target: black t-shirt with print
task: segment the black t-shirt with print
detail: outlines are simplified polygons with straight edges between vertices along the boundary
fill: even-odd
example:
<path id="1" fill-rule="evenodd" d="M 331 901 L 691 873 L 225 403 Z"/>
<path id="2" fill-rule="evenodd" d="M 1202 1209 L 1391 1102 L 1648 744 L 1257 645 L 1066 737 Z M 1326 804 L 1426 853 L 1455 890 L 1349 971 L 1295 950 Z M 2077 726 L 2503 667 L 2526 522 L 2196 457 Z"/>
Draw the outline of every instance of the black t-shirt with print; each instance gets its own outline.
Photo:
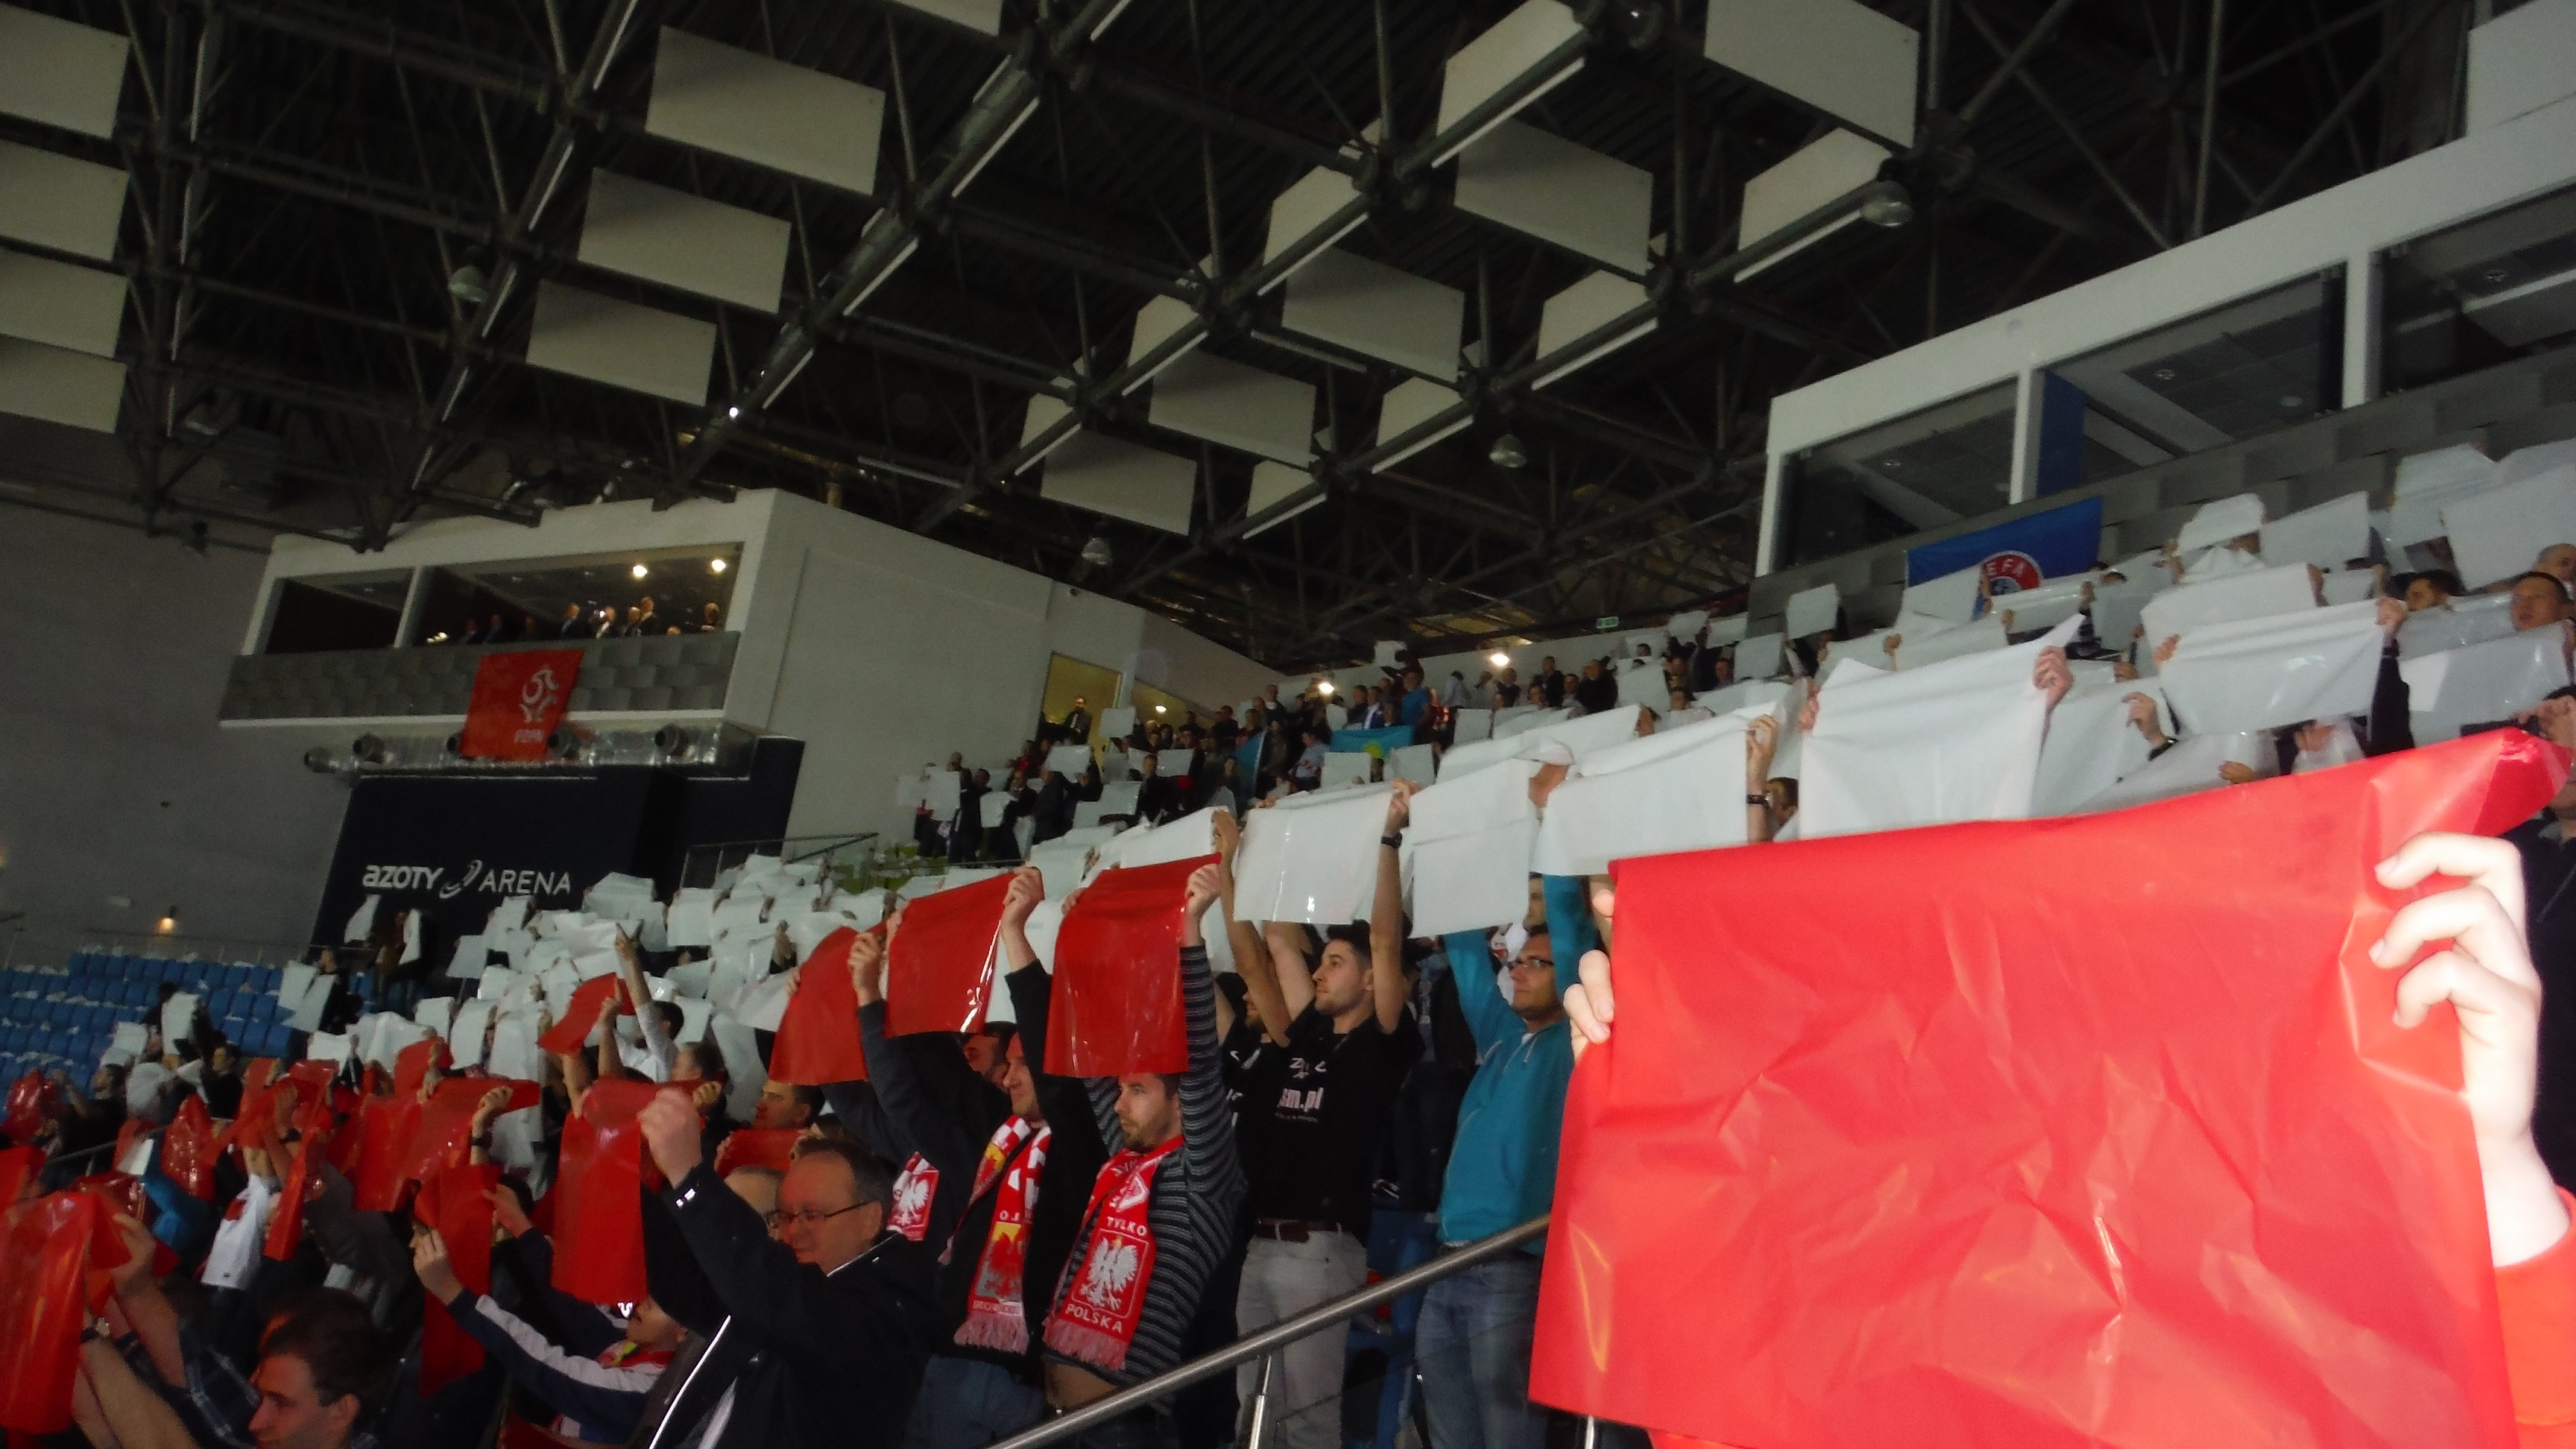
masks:
<path id="1" fill-rule="evenodd" d="M 1420 1034 L 1409 1008 L 1393 1033 L 1382 1030 L 1373 1014 L 1348 1033 L 1335 1034 L 1331 1020 L 1310 1007 L 1289 1027 L 1287 1047 L 1267 1050 L 1253 1063 L 1243 1088 L 1249 1211 L 1254 1218 L 1335 1222 L 1365 1240 L 1371 1211 L 1371 1186 L 1380 1143 L 1405 1074 L 1420 1056 Z"/>

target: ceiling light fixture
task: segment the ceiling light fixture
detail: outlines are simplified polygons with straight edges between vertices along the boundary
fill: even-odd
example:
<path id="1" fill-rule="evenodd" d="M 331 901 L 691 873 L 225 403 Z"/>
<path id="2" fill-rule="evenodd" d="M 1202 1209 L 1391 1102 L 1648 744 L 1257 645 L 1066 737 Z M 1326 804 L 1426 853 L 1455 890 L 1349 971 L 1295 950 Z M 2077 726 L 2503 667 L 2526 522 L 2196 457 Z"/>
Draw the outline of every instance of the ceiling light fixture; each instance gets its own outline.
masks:
<path id="1" fill-rule="evenodd" d="M 1489 459 L 1496 466 L 1511 469 L 1518 469 L 1526 466 L 1528 459 L 1525 446 L 1515 435 L 1508 432 L 1496 437 L 1489 450 Z"/>
<path id="2" fill-rule="evenodd" d="M 1862 203 L 1859 214 L 1862 220 L 1873 226 L 1892 229 L 1907 225 L 1913 219 L 1914 211 L 1910 199 L 1901 187 L 1891 185 L 1888 189 L 1872 196 Z"/>
<path id="3" fill-rule="evenodd" d="M 631 575 L 636 579 L 640 580 L 646 577 L 648 573 L 648 566 L 640 561 L 631 566 Z"/>
<path id="4" fill-rule="evenodd" d="M 156 924 L 156 930 L 162 934 L 171 934 L 177 929 L 176 905 L 170 906 Z"/>
<path id="5" fill-rule="evenodd" d="M 1497 669 L 1508 667 L 1512 660 L 1507 653 L 1498 650 L 1488 655 L 1489 663 Z"/>
<path id="6" fill-rule="evenodd" d="M 1331 696 L 1335 691 L 1336 686 L 1331 680 L 1325 679 L 1318 682 L 1316 686 L 1317 692 L 1327 697 Z"/>
<path id="7" fill-rule="evenodd" d="M 455 269 L 448 282 L 448 290 L 455 299 L 468 305 L 479 306 L 489 300 L 489 293 L 485 275 L 479 267 L 469 264 Z"/>
<path id="8" fill-rule="evenodd" d="M 712 573 L 721 574 L 725 572 L 728 566 L 727 561 L 720 557 L 710 559 L 709 568 Z"/>
<path id="9" fill-rule="evenodd" d="M 1113 555 L 1108 539 L 1103 534 L 1094 534 L 1081 546 L 1080 557 L 1084 563 L 1097 567 L 1108 567 L 1112 561 Z"/>
<path id="10" fill-rule="evenodd" d="M 1167 713 L 1167 706 L 1159 704 L 1153 706 L 1154 711 L 1157 715 Z"/>

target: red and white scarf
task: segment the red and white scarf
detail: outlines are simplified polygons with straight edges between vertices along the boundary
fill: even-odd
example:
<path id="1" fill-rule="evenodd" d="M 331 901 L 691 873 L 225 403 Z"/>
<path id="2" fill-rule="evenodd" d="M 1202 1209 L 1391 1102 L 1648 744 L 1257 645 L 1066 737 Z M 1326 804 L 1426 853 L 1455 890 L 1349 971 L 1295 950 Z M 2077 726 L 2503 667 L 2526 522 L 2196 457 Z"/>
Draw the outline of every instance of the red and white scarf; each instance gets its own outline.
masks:
<path id="1" fill-rule="evenodd" d="M 988 1233 L 971 1286 L 967 1315 L 954 1337 L 957 1344 L 1018 1353 L 1029 1344 L 1023 1299 L 1025 1257 L 1032 1216 L 1038 1200 L 1041 1174 L 1051 1137 L 1051 1128 L 1036 1127 L 1014 1114 L 994 1133 L 979 1164 L 969 1202 L 980 1197 L 1000 1179 Z"/>
<path id="2" fill-rule="evenodd" d="M 888 1225 L 892 1230 L 917 1243 L 925 1240 L 940 1174 L 924 1155 L 915 1153 L 908 1159 L 893 1186 L 893 1208 Z"/>
<path id="3" fill-rule="evenodd" d="M 1149 1152 L 1119 1151 L 1100 1171 L 1085 1216 L 1091 1227 L 1081 1252 L 1068 1265 L 1068 1280 L 1060 1282 L 1044 1336 L 1047 1347 L 1096 1368 L 1113 1372 L 1122 1368 L 1138 1325 L 1157 1254 L 1149 1221 L 1151 1183 L 1161 1163 L 1182 1143 L 1178 1136 Z"/>

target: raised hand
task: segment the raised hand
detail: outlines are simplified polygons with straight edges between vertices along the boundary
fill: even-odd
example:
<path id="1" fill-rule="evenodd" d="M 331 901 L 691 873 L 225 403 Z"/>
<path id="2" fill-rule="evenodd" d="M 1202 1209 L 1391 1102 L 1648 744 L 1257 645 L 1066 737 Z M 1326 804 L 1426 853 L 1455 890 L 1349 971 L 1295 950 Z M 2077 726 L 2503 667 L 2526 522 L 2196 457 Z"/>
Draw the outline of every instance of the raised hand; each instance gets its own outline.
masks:
<path id="1" fill-rule="evenodd" d="M 1750 795 L 1764 792 L 1770 777 L 1770 769 L 1776 754 L 1779 726 L 1776 720 L 1767 715 L 1751 720 L 1746 729 L 1746 789 Z"/>
<path id="2" fill-rule="evenodd" d="M 2049 706 L 2053 708 L 2071 690 L 2072 680 L 2071 670 L 2063 650 L 2053 646 L 2040 651 L 2035 662 L 2033 684 L 2046 696 Z"/>
<path id="3" fill-rule="evenodd" d="M 496 1186 L 486 1191 L 487 1200 L 493 1204 L 495 1222 L 508 1235 L 514 1238 L 533 1231 L 534 1224 L 522 1207 L 515 1193 L 505 1186 Z"/>
<path id="4" fill-rule="evenodd" d="M 471 1119 L 470 1130 L 473 1135 L 481 1136 L 488 1130 L 493 1120 L 507 1107 L 511 1094 L 510 1087 L 500 1086 L 489 1090 L 479 1099 Z"/>
<path id="5" fill-rule="evenodd" d="M 1590 1047 L 1609 1040 L 1615 1013 L 1610 956 L 1598 949 L 1586 952 L 1579 963 L 1579 981 L 1567 990 L 1562 1002 L 1569 1019 L 1573 1052 L 1577 1062 Z M 1592 909 L 1605 925 L 1613 918 L 1616 892 L 1601 888 L 1592 894 Z"/>
<path id="6" fill-rule="evenodd" d="M 881 1000 L 886 959 L 888 952 L 885 940 L 872 932 L 856 933 L 848 954 L 848 969 L 854 992 L 860 1005 L 865 1006 Z M 1017 881 L 1012 888 L 1016 894 Z"/>
<path id="7" fill-rule="evenodd" d="M 448 1250 L 440 1234 L 433 1228 L 421 1227 L 415 1231 L 412 1245 L 415 1271 L 426 1292 L 443 1303 L 452 1300 L 463 1292 L 463 1285 L 454 1271 Z"/>
<path id="8" fill-rule="evenodd" d="M 678 1094 L 659 1093 L 643 1109 L 637 1119 L 654 1162 L 668 1181 L 678 1184 L 701 1162 L 701 1126 L 697 1115 Z"/>

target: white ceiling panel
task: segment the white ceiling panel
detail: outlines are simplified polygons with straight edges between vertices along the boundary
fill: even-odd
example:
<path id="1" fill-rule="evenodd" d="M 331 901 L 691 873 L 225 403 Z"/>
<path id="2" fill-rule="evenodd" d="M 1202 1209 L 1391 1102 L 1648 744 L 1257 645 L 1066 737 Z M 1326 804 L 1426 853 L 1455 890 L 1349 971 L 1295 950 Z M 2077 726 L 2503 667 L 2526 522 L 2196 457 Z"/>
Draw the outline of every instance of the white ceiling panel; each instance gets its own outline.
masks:
<path id="1" fill-rule="evenodd" d="M 645 129 L 651 134 L 858 193 L 873 193 L 885 104 L 883 94 L 874 88 L 664 27 L 661 35 Z"/>
<path id="2" fill-rule="evenodd" d="M 1270 211 L 1263 263 L 1279 256 L 1303 238 L 1327 226 L 1333 214 L 1358 196 L 1351 177 L 1334 169 L 1318 167 L 1305 175 L 1274 199 Z M 1323 239 L 1326 247 L 1365 221 L 1364 211 L 1348 218 Z M 1312 263 L 1312 256 L 1321 254 L 1321 247 L 1286 276 Z M 1269 283 L 1274 288 L 1284 276 Z"/>
<path id="3" fill-rule="evenodd" d="M 1528 0 L 1453 54 L 1445 65 L 1434 134 L 1445 134 L 1479 104 L 1490 99 L 1583 30 L 1566 5 L 1557 0 Z M 1533 89 L 1504 115 L 1523 108 L 1581 68 L 1579 57 L 1543 84 Z M 1475 138 L 1473 134 L 1454 140 L 1446 150 L 1454 155 L 1456 147 Z"/>
<path id="4" fill-rule="evenodd" d="M 577 258 L 579 262 L 766 312 L 777 310 L 792 227 L 785 221 L 605 170 L 593 170 Z"/>
<path id="5" fill-rule="evenodd" d="M 0 250 L 0 334 L 101 357 L 114 357 L 125 300 L 126 281 L 118 274 L 14 251 Z"/>
<path id="6" fill-rule="evenodd" d="M 102 432 L 115 431 L 126 368 L 119 362 L 11 338 L 0 338 L 0 412 Z"/>
<path id="7" fill-rule="evenodd" d="M 1506 120 L 1459 155 L 1454 200 L 1457 207 L 1623 272 L 1641 276 L 1646 270 L 1654 187 L 1652 174 L 1525 124 Z"/>
<path id="8" fill-rule="evenodd" d="M 1643 305 L 1647 299 L 1643 286 L 1611 273 L 1595 272 L 1548 299 L 1544 304 L 1537 353 L 1547 358 L 1594 330 Z M 1538 381 L 1543 386 L 1653 330 L 1657 319 L 1650 315 L 1636 325 L 1559 364 Z"/>
<path id="9" fill-rule="evenodd" d="M 1434 378 L 1453 379 L 1457 374 L 1464 305 L 1464 293 L 1335 247 L 1323 251 L 1289 283 L 1281 321 L 1286 329 Z"/>
<path id="10" fill-rule="evenodd" d="M 1745 185 L 1738 246 L 1751 246 L 1837 198 L 1873 180 L 1889 154 L 1883 146 L 1847 130 L 1837 129 L 1749 180 Z M 1857 219 L 1857 212 L 1811 237 L 1738 273 L 1738 281 L 1751 276 Z"/>
<path id="11" fill-rule="evenodd" d="M 113 260 L 126 193 L 127 176 L 119 169 L 9 142 L 0 142 L 0 237 L 103 261 Z"/>
<path id="12" fill-rule="evenodd" d="M 1177 362 L 1156 379 L 1148 419 L 1154 425 L 1267 458 L 1301 465 L 1311 458 L 1316 389 L 1312 385 L 1200 351 Z"/>
<path id="13" fill-rule="evenodd" d="M 611 298 L 549 280 L 539 283 L 527 352 L 530 365 L 703 407 L 715 344 L 714 324 Z"/>
<path id="14" fill-rule="evenodd" d="M 1707 59 L 1903 147 L 1911 147 L 1915 134 L 1919 35 L 1914 29 L 1854 0 L 1710 0 L 1703 51 Z"/>
<path id="15" fill-rule="evenodd" d="M 905 8 L 945 20 L 989 36 L 999 34 L 1002 17 L 1002 0 L 894 0 Z"/>
<path id="16" fill-rule="evenodd" d="M 1461 402 L 1461 395 L 1453 388 L 1418 377 L 1398 384 L 1382 397 L 1375 443 L 1381 446 Z M 1373 464 L 1372 471 L 1382 471 L 1467 427 L 1473 420 L 1471 415 L 1462 415 L 1452 422 L 1417 439 L 1398 452 Z"/>
<path id="17" fill-rule="evenodd" d="M 1041 483 L 1041 497 L 1183 536 L 1190 533 L 1197 477 L 1196 463 L 1187 459 L 1084 429 L 1047 459 Z"/>
<path id="18" fill-rule="evenodd" d="M 102 138 L 112 136 L 130 47 L 126 36 L 12 6 L 0 6 L 0 112 Z"/>

